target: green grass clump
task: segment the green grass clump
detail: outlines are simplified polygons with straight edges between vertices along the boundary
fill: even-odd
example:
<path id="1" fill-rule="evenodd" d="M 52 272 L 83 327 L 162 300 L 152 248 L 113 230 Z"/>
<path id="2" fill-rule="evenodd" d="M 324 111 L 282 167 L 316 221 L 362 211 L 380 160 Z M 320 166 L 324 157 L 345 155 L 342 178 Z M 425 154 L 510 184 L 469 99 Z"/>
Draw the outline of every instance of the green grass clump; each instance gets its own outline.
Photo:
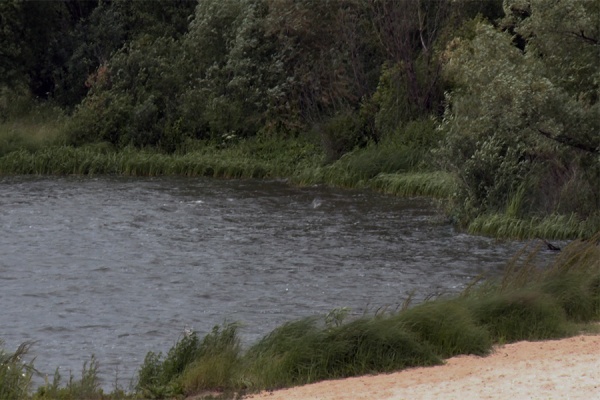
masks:
<path id="1" fill-rule="evenodd" d="M 183 393 L 182 387 L 178 379 L 184 371 L 186 367 L 192 363 L 197 357 L 200 351 L 200 342 L 198 336 L 194 333 L 183 336 L 169 351 L 164 360 L 161 353 L 149 352 L 146 356 L 143 364 L 140 369 L 137 387 L 137 391 L 146 398 L 161 398 L 178 395 Z"/>
<path id="2" fill-rule="evenodd" d="M 427 302 L 400 313 L 397 318 L 407 329 L 416 334 L 418 338 L 432 346 L 441 357 L 446 358 L 461 354 L 487 355 L 491 349 L 492 343 L 488 331 L 482 327 L 477 325 L 473 317 L 465 306 L 459 302 L 451 300 L 436 300 L 438 301 Z"/>
<path id="3" fill-rule="evenodd" d="M 566 246 L 556 258 L 547 266 L 539 266 L 537 260 L 541 246 L 535 246 L 532 251 L 527 247 L 510 261 L 504 274 L 499 281 L 488 282 L 471 292 L 464 293 L 462 299 L 472 311 L 477 323 L 487 328 L 495 342 L 526 340 L 538 340 L 568 336 L 579 328 L 577 324 L 594 322 L 600 320 L 600 249 L 598 245 L 599 233 L 588 240 L 576 240 Z"/>
<path id="4" fill-rule="evenodd" d="M 28 95 L 0 90 L 0 157 L 11 152 L 22 149 L 33 151 L 63 141 L 63 128 L 66 118 L 64 111 L 48 102 L 40 102 L 33 99 Z"/>
<path id="5" fill-rule="evenodd" d="M 236 376 L 237 368 L 239 368 L 241 348 L 238 333 L 238 325 L 234 324 L 227 324 L 222 328 L 218 326 L 214 327 L 212 332 L 205 336 L 192 363 L 187 366 L 184 371 L 181 378 L 181 383 L 185 393 L 195 393 L 213 390 L 223 391 L 235 387 L 234 380 Z"/>
<path id="6" fill-rule="evenodd" d="M 394 371 L 412 366 L 440 364 L 441 360 L 427 344 L 421 343 L 409 332 L 390 317 L 363 318 L 335 326 L 322 325 L 323 321 L 316 318 L 310 318 L 288 323 L 274 331 L 257 344 L 250 348 L 245 358 L 246 366 L 245 381 L 249 382 L 249 389 L 256 390 L 267 388 L 271 389 L 309 383 L 321 380 L 368 374 Z"/>
<path id="7" fill-rule="evenodd" d="M 470 234 L 482 234 L 499 238 L 509 238 L 528 239 L 541 237 L 551 239 L 588 238 L 600 231 L 600 216 L 596 215 L 583 220 L 573 213 L 569 215 L 560 215 L 556 214 L 543 217 L 519 218 L 506 214 L 480 215 L 470 222 L 467 229 Z"/>
<path id="8" fill-rule="evenodd" d="M 61 376 L 57 369 L 54 375 L 52 383 L 47 380 L 45 385 L 39 388 L 32 398 L 35 400 L 73 400 L 82 399 L 93 400 L 112 399 L 114 400 L 131 398 L 123 390 L 116 388 L 111 394 L 105 394 L 100 387 L 100 380 L 98 374 L 99 364 L 93 355 L 89 363 L 84 362 L 82 370 L 81 379 L 77 381 L 71 374 L 65 386 L 61 386 Z"/>
<path id="9" fill-rule="evenodd" d="M 370 186 L 375 189 L 383 192 L 389 194 L 406 197 L 413 196 L 426 196 L 436 198 L 448 198 L 453 194 L 456 189 L 456 183 L 453 175 L 439 171 L 433 172 L 414 172 L 390 174 L 383 173 L 376 176 L 372 181 Z"/>
<path id="10" fill-rule="evenodd" d="M 556 338 L 568 336 L 572 333 L 568 326 L 564 310 L 549 296 L 538 291 L 528 290 L 501 294 L 478 300 L 472 304 L 472 311 L 477 323 L 485 327 L 495 342 L 513 342 L 523 340 L 539 340 Z"/>
<path id="11" fill-rule="evenodd" d="M 32 363 L 24 363 L 23 358 L 28 352 L 32 344 L 31 342 L 22 343 L 15 352 L 11 353 L 7 352 L 3 349 L 3 342 L 0 340 L 0 400 L 19 400 L 27 397 L 30 389 L 32 376 L 35 371 Z"/>
<path id="12" fill-rule="evenodd" d="M 566 314 L 567 319 L 574 322 L 588 322 L 600 319 L 600 278 L 600 271 L 592 276 L 585 274 L 566 273 L 544 282 L 541 287 L 542 291 L 552 297 L 559 304 Z"/>
<path id="13" fill-rule="evenodd" d="M 223 328 L 216 326 L 201 342 L 195 332 L 184 336 L 171 348 L 165 358 L 162 358 L 162 354 L 148 353 L 140 370 L 137 386 L 137 392 L 144 398 L 162 398 L 176 396 L 185 393 L 195 393 L 207 390 L 222 390 L 232 387 L 233 372 L 238 362 L 240 347 L 236 324 L 227 324 Z"/>

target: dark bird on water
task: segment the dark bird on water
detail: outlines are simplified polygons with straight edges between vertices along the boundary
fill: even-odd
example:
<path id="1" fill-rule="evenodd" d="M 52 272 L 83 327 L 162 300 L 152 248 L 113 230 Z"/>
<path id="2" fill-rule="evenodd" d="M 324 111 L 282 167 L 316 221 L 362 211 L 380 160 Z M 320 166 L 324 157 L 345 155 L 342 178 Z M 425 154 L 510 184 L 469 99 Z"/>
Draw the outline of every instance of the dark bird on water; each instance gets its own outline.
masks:
<path id="1" fill-rule="evenodd" d="M 549 250 L 554 251 L 560 251 L 561 249 L 559 247 L 555 246 L 547 241 L 545 240 L 543 240 L 546 245 L 547 246 Z"/>

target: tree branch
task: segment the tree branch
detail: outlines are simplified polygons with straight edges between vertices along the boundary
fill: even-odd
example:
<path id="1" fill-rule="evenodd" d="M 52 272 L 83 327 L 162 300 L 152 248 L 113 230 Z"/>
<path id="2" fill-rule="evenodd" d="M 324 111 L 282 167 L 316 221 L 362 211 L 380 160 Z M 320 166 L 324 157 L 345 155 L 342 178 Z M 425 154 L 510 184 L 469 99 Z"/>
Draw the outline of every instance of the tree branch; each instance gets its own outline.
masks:
<path id="1" fill-rule="evenodd" d="M 583 30 L 581 30 L 580 33 L 572 32 L 571 31 L 565 32 L 572 35 L 576 37 L 584 40 L 597 46 L 598 44 L 599 46 L 599 42 L 598 40 L 591 37 L 585 35 Z"/>
<path id="2" fill-rule="evenodd" d="M 538 128 L 538 132 L 544 136 L 552 140 L 564 145 L 595 154 L 599 154 L 600 152 L 598 148 L 591 145 L 579 142 L 572 137 L 560 136 L 554 136 L 550 133 Z"/>

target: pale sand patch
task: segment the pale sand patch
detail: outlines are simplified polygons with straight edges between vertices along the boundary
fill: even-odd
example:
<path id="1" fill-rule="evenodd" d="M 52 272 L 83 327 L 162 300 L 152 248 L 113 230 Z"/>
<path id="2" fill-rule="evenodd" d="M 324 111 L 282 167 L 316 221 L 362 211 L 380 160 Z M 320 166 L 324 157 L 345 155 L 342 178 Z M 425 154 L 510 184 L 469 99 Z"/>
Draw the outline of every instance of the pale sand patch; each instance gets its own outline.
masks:
<path id="1" fill-rule="evenodd" d="M 247 396 L 246 399 L 293 400 L 361 400 L 440 399 L 510 399 L 579 399 L 583 400 L 600 399 L 600 335 L 590 336 L 580 336 L 554 341 L 522 342 L 496 347 L 493 353 L 488 357 L 460 356 L 449 359 L 445 365 L 425 368 L 414 368 L 390 374 L 358 377 L 324 382 L 293 388 Z"/>

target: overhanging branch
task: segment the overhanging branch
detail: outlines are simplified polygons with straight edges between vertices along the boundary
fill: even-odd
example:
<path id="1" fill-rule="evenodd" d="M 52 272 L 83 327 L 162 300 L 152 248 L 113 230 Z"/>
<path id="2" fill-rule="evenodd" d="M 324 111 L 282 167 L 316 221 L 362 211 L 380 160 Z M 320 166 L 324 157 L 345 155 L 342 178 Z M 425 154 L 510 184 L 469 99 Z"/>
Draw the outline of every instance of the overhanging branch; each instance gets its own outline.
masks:
<path id="1" fill-rule="evenodd" d="M 570 32 L 572 31 L 567 32 L 567 33 L 572 35 L 585 41 L 592 44 L 597 46 L 599 45 L 599 41 L 596 39 L 592 37 L 586 36 L 583 30 L 582 29 L 579 33 L 575 32 Z"/>
<path id="2" fill-rule="evenodd" d="M 552 140 L 567 146 L 579 149 L 594 154 L 600 153 L 599 149 L 588 144 L 582 143 L 571 137 L 561 136 L 555 136 L 550 133 L 545 131 L 541 129 L 538 129 L 538 132 L 544 136 Z"/>

